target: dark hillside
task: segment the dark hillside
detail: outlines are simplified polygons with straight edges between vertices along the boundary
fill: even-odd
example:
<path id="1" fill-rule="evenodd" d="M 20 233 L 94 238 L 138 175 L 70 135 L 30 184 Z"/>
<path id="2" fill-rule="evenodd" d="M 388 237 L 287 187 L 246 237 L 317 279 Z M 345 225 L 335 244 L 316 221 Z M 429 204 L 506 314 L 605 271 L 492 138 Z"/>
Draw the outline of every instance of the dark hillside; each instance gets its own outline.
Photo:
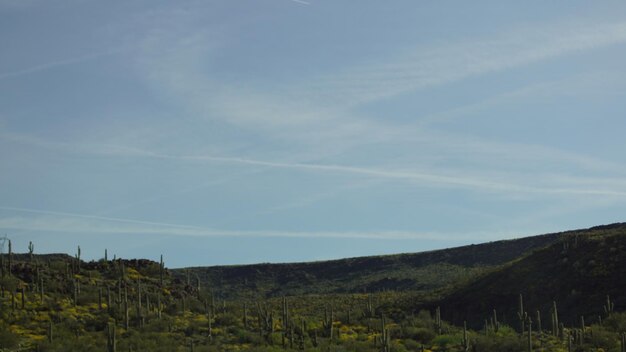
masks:
<path id="1" fill-rule="evenodd" d="M 487 274 L 457 290 L 435 305 L 441 305 L 443 316 L 457 323 L 466 320 L 475 326 L 480 325 L 491 313 L 494 308 L 506 317 L 510 324 L 517 321 L 516 314 L 519 294 L 523 294 L 525 309 L 534 313 L 538 308 L 547 323 L 551 320 L 549 311 L 553 301 L 556 301 L 561 319 L 567 326 L 578 322 L 582 314 L 589 321 L 595 321 L 602 312 L 608 294 L 615 303 L 615 309 L 620 310 L 626 308 L 626 224 L 616 224 L 568 233 L 559 241 L 545 248 L 539 249 L 524 257 L 507 265 L 503 268 Z"/>
<path id="2" fill-rule="evenodd" d="M 67 254 L 61 253 L 51 253 L 49 254 L 33 254 L 33 257 L 37 259 L 42 262 L 55 261 L 62 261 L 71 260 L 73 257 Z M 26 253 L 13 253 L 13 258 L 17 261 L 26 261 L 30 259 L 30 255 Z"/>
<path id="3" fill-rule="evenodd" d="M 364 257 L 306 263 L 265 264 L 230 266 L 198 267 L 172 270 L 175 277 L 184 278 L 188 274 L 194 282 L 197 276 L 202 285 L 217 292 L 221 297 L 236 297 L 246 293 L 255 293 L 270 297 L 284 295 L 357 292 L 375 292 L 383 290 L 412 290 L 429 291 L 467 280 L 484 271 L 515 259 L 527 252 L 550 245 L 556 241 L 563 234 L 557 233 L 510 240 L 499 241 L 420 253 Z"/>

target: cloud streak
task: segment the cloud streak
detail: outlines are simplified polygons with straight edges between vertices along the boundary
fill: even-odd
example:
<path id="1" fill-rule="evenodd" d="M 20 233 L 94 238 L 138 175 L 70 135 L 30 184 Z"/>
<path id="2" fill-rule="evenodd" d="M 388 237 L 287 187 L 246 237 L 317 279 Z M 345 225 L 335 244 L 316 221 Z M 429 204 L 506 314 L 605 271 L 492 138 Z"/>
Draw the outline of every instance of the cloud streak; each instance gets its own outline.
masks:
<path id="1" fill-rule="evenodd" d="M 243 158 L 210 156 L 183 156 L 157 155 L 157 157 L 188 160 L 231 163 L 310 171 L 345 173 L 387 179 L 412 181 L 422 185 L 431 184 L 442 186 L 450 186 L 494 192 L 529 193 L 550 194 L 607 196 L 626 197 L 626 184 L 619 180 L 604 180 L 604 184 L 609 185 L 609 188 L 593 188 L 587 187 L 581 188 L 547 187 L 528 186 L 480 178 L 462 177 L 423 172 L 395 170 L 361 167 L 337 165 L 304 163 L 286 163 Z M 571 178 L 562 180 L 586 186 L 599 181 Z M 616 190 L 612 187 L 621 187 Z"/>
<path id="2" fill-rule="evenodd" d="M 144 51 L 141 68 L 152 85 L 176 101 L 192 115 L 227 123 L 243 130 L 261 134 L 265 138 L 306 146 L 307 151 L 324 155 L 341 152 L 374 142 L 394 144 L 399 140 L 415 141 L 428 136 L 423 123 L 406 126 L 395 124 L 392 116 L 383 122 L 369 119 L 355 112 L 353 108 L 420 89 L 452 83 L 470 77 L 508 70 L 570 54 L 588 51 L 626 42 L 626 22 L 596 24 L 571 22 L 517 29 L 496 36 L 438 46 L 420 46 L 406 52 L 386 55 L 384 59 L 371 59 L 352 68 L 310 77 L 284 85 L 256 87 L 254 83 L 244 85 L 225 82 L 217 82 L 212 79 L 210 62 L 214 52 L 205 48 L 213 46 L 209 33 L 193 36 L 194 40 L 178 44 L 174 43 L 165 51 Z M 480 109 L 492 103 L 486 102 L 434 116 L 425 116 L 425 123 L 465 113 L 468 109 Z M 516 155 L 533 155 L 545 159 L 541 153 L 529 154 L 524 146 L 503 145 L 507 152 L 517 148 Z M 455 143 L 454 138 L 447 138 L 440 146 L 447 149 L 447 142 Z M 590 164 L 594 160 L 587 160 L 568 158 L 568 160 Z M 438 143 L 430 139 L 431 146 Z"/>
<path id="3" fill-rule="evenodd" d="M 506 33 L 497 37 L 430 48 L 419 48 L 402 56 L 406 59 L 379 63 L 363 64 L 339 74 L 333 74 L 317 81 L 312 90 L 306 90 L 302 95 L 308 95 L 312 91 L 331 92 L 322 99 L 352 106 L 387 98 L 418 89 L 450 83 L 470 77 L 506 70 L 543 61 L 564 55 L 601 48 L 626 42 L 626 22 L 595 25 L 575 23 L 563 23 L 542 28 L 528 28 Z"/>
<path id="4" fill-rule="evenodd" d="M 0 73 L 0 80 L 17 77 L 25 75 L 31 74 L 55 68 L 65 66 L 76 64 L 95 59 L 105 56 L 113 55 L 118 53 L 122 51 L 120 48 L 115 50 L 109 50 L 62 60 L 54 61 L 49 62 L 14 71 L 10 72 Z"/>
<path id="5" fill-rule="evenodd" d="M 0 218 L 0 228 L 25 231 L 75 233 L 88 234 L 123 234 L 198 237 L 276 237 L 299 238 L 338 238 L 387 239 L 408 240 L 412 239 L 437 240 L 450 240 L 450 236 L 434 233 L 425 233 L 398 231 L 343 231 L 311 231 L 307 232 L 271 230 L 255 231 L 222 230 L 203 227 L 155 222 L 72 213 L 10 207 L 0 207 L 0 210 L 15 212 L 36 214 L 42 216 L 24 217 L 8 217 Z"/>
<path id="6" fill-rule="evenodd" d="M 354 175 L 380 179 L 410 182 L 420 187 L 458 188 L 470 190 L 509 195 L 529 194 L 534 195 L 597 196 L 605 196 L 621 198 L 626 198 L 626 182 L 622 179 L 571 176 L 567 175 L 544 175 L 540 177 L 534 174 L 535 181 L 529 180 L 518 182 L 508 174 L 501 175 L 497 177 L 479 176 L 473 176 L 466 170 L 451 170 L 446 173 L 422 171 L 411 169 L 404 170 L 387 167 L 385 168 L 313 163 L 269 161 L 260 159 L 238 157 L 207 155 L 184 155 L 168 154 L 136 148 L 103 144 L 75 145 L 77 144 L 47 142 L 32 138 L 10 135 L 13 140 L 23 143 L 30 143 L 40 147 L 55 148 L 68 152 L 79 152 L 100 155 L 158 159 L 197 162 L 226 163 L 247 166 L 254 166 L 278 169 L 287 169 L 311 172 L 321 172 Z M 515 182 L 503 182 L 501 178 L 511 179 Z M 487 149 L 493 149 L 493 146 L 482 146 Z M 532 185 L 539 182 L 544 185 Z M 466 176 L 453 176 L 461 174 Z M 539 148 L 537 152 L 543 150 Z"/>

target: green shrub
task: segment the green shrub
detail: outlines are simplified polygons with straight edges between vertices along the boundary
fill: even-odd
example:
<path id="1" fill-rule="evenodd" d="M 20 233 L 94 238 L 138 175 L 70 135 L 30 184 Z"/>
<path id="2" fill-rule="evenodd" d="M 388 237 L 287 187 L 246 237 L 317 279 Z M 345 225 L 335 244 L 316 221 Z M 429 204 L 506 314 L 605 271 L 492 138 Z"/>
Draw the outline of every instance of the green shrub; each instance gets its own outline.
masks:
<path id="1" fill-rule="evenodd" d="M 9 350 L 17 347 L 19 340 L 20 340 L 18 335 L 12 332 L 3 324 L 1 325 L 0 326 L 0 349 L 5 349 Z"/>
<path id="2" fill-rule="evenodd" d="M 419 342 L 425 344 L 429 344 L 436 336 L 435 332 L 431 329 L 425 328 L 421 328 L 407 327 L 405 330 L 405 336 L 411 339 Z"/>
<path id="3" fill-rule="evenodd" d="M 523 352 L 527 350 L 526 341 L 521 339 L 516 335 L 511 334 L 502 336 L 492 335 L 487 336 L 483 335 L 476 335 L 471 343 L 477 351 L 487 351 L 510 352 Z"/>

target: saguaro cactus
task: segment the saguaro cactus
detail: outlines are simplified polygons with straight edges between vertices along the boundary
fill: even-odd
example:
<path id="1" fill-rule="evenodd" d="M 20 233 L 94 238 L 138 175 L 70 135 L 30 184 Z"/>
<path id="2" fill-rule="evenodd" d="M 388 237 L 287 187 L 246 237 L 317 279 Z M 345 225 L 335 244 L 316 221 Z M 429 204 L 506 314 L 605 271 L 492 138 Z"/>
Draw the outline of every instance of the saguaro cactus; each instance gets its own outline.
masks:
<path id="1" fill-rule="evenodd" d="M 496 309 L 493 309 L 493 315 L 492 319 L 493 331 L 497 333 L 499 329 L 500 325 L 500 324 L 497 317 L 497 313 Z"/>
<path id="2" fill-rule="evenodd" d="M 141 283 L 138 279 L 137 283 L 136 296 L 136 306 L 135 304 L 136 310 L 136 315 L 138 319 L 140 319 L 142 315 L 142 302 L 141 287 Z"/>
<path id="3" fill-rule="evenodd" d="M 366 306 L 366 316 L 371 318 L 372 317 L 374 316 L 374 310 L 372 300 L 372 293 L 368 294 L 368 300 Z"/>
<path id="4" fill-rule="evenodd" d="M 161 292 L 159 292 L 157 296 L 157 315 L 158 319 L 161 319 L 162 315 L 161 295 Z"/>
<path id="5" fill-rule="evenodd" d="M 282 324 L 282 335 L 281 333 L 282 341 L 282 346 L 285 347 L 286 337 L 287 331 L 289 324 L 289 316 L 288 305 L 286 297 L 283 296 L 282 305 L 282 318 L 281 316 Z"/>
<path id="6" fill-rule="evenodd" d="M 555 337 L 559 336 L 559 327 L 558 312 L 557 308 L 556 303 L 557 302 L 553 301 L 553 307 L 551 312 L 552 328 L 552 333 Z"/>
<path id="7" fill-rule="evenodd" d="M 330 340 L 334 339 L 334 329 L 333 325 L 334 319 L 334 309 L 331 305 L 330 309 L 330 313 L 329 315 L 327 307 L 325 307 L 324 314 L 324 319 L 323 326 L 325 330 L 326 330 Z"/>
<path id="8" fill-rule="evenodd" d="M 304 351 L 305 349 L 305 337 L 306 327 L 306 323 L 304 318 L 301 318 L 300 335 L 299 334 L 300 339 L 299 340 L 299 344 L 298 348 L 300 351 Z"/>
<path id="9" fill-rule="evenodd" d="M 77 273 L 80 273 L 81 267 L 81 250 L 80 246 L 77 246 L 76 261 L 77 269 Z"/>
<path id="10" fill-rule="evenodd" d="M 614 310 L 614 302 L 611 301 L 609 295 L 607 295 L 606 298 L 606 303 L 603 307 L 607 317 L 610 317 L 612 313 Z"/>
<path id="11" fill-rule="evenodd" d="M 117 343 L 116 336 L 116 328 L 114 323 L 110 323 L 107 327 L 107 352 L 117 352 L 116 347 Z"/>
<path id="12" fill-rule="evenodd" d="M 211 340 L 212 337 L 212 321 L 213 319 L 212 312 L 213 311 L 209 310 L 207 318 L 208 326 L 208 335 Z"/>
<path id="13" fill-rule="evenodd" d="M 76 278 L 73 282 L 73 305 L 76 306 L 78 305 L 78 300 L 79 292 L 78 285 L 78 281 Z"/>
<path id="14" fill-rule="evenodd" d="M 201 298 L 201 294 L 200 296 L 201 290 L 201 284 L 199 276 L 196 273 L 195 275 L 196 285 L 196 289 L 197 299 L 200 300 Z"/>
<path id="15" fill-rule="evenodd" d="M 584 316 L 581 316 L 580 319 L 581 328 L 580 329 L 581 337 L 580 335 L 581 342 L 583 342 L 585 337 L 585 323 Z"/>
<path id="16" fill-rule="evenodd" d="M 532 320 L 529 316 L 527 320 L 528 324 L 528 329 L 527 334 L 528 332 L 527 341 L 527 348 L 528 352 L 532 352 L 533 351 L 532 338 Z"/>
<path id="17" fill-rule="evenodd" d="M 571 331 L 567 336 L 567 340 L 568 352 L 572 352 L 572 345 L 573 337 Z"/>
<path id="18" fill-rule="evenodd" d="M 160 286 L 163 287 L 164 277 L 164 266 L 163 257 L 162 253 L 160 257 L 159 274 Z"/>
<path id="19" fill-rule="evenodd" d="M 381 314 L 381 335 L 380 340 L 383 352 L 389 352 L 390 350 L 390 333 L 386 326 L 385 316 Z"/>
<path id="20" fill-rule="evenodd" d="M 247 305 L 244 301 L 243 308 L 243 320 L 244 328 L 248 329 L 248 312 Z"/>
<path id="21" fill-rule="evenodd" d="M 435 327 L 437 331 L 438 335 L 442 333 L 442 329 L 441 312 L 440 307 L 438 306 L 435 311 Z M 494 311 L 495 313 L 495 310 Z"/>
<path id="22" fill-rule="evenodd" d="M 129 315 L 128 296 L 127 288 L 125 286 L 124 293 L 124 301 L 125 321 L 125 329 L 128 330 L 129 328 L 130 322 Z"/>
<path id="23" fill-rule="evenodd" d="M 524 334 L 525 330 L 525 323 L 526 321 L 528 316 L 527 312 L 524 311 L 523 298 L 522 294 L 520 292 L 519 297 L 519 306 L 517 314 L 520 322 L 520 331 L 522 335 Z"/>
<path id="24" fill-rule="evenodd" d="M 292 323 L 290 326 L 289 341 L 291 350 L 292 349 L 294 348 L 294 339 L 295 335 L 294 330 L 294 326 Z"/>
<path id="25" fill-rule="evenodd" d="M 12 244 L 11 240 L 8 240 L 8 271 L 9 275 L 12 275 Z"/>
<path id="26" fill-rule="evenodd" d="M 468 336 L 467 331 L 467 325 L 465 321 L 464 320 L 463 333 L 462 344 L 463 350 L 464 352 L 468 352 L 469 351 L 469 347 L 470 345 Z"/>
<path id="27" fill-rule="evenodd" d="M 44 281 L 43 277 L 40 276 L 39 280 L 40 280 L 39 288 L 40 290 L 40 303 L 43 304 L 44 300 Z"/>
<path id="28" fill-rule="evenodd" d="M 110 315 L 112 311 L 112 298 L 110 285 L 109 287 L 108 284 L 106 288 L 107 292 L 107 297 L 106 299 L 107 309 L 109 312 Z"/>
<path id="29" fill-rule="evenodd" d="M 541 320 L 541 314 L 539 310 L 536 311 L 537 328 L 537 332 L 541 335 L 542 331 Z"/>
<path id="30" fill-rule="evenodd" d="M 51 319 L 48 323 L 48 327 L 47 332 L 48 342 L 51 343 L 53 342 L 53 323 Z"/>
<path id="31" fill-rule="evenodd" d="M 33 241 L 29 241 L 28 249 L 29 251 L 29 259 L 31 263 L 33 260 L 34 246 L 32 242 Z"/>

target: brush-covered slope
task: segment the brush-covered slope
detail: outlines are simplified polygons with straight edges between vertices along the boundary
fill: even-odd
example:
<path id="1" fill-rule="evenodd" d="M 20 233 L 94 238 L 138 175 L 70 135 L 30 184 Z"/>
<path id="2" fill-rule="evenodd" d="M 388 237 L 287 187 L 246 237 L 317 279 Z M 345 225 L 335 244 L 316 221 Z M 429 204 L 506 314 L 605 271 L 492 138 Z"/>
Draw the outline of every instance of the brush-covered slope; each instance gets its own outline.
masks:
<path id="1" fill-rule="evenodd" d="M 37 255 L 0 253 L 0 351 L 113 351 L 109 339 L 115 340 L 119 350 L 150 351 L 173 351 L 187 343 L 186 338 L 190 333 L 176 324 L 182 317 L 191 320 L 204 315 L 180 311 L 181 299 L 187 299 L 186 308 L 202 305 L 190 299 L 199 295 L 195 290 L 171 279 L 167 270 L 156 263 L 142 259 L 89 262 L 84 262 L 64 254 L 47 254 Z"/>
<path id="2" fill-rule="evenodd" d="M 513 325 L 517 324 L 517 317 L 519 294 L 523 295 L 525 309 L 535 319 L 537 310 L 541 311 L 545 328 L 550 322 L 550 311 L 553 301 L 556 301 L 561 321 L 567 325 L 578 323 L 582 314 L 589 321 L 596 321 L 599 314 L 603 313 L 607 294 L 614 301 L 616 310 L 623 310 L 626 304 L 626 224 L 615 224 L 592 228 L 588 230 L 568 232 L 558 241 L 547 247 L 539 249 L 498 269 L 484 275 L 456 290 L 435 305 L 441 305 L 443 316 L 457 323 L 466 320 L 474 326 L 482 325 L 483 321 L 491 315 L 493 309 L 497 310 L 502 319 Z"/>
<path id="3" fill-rule="evenodd" d="M 308 294 L 358 292 L 375 292 L 385 290 L 409 290 L 430 291 L 467 280 L 485 271 L 515 259 L 528 252 L 548 245 L 557 241 L 561 234 L 543 235 L 419 253 L 364 257 L 306 263 L 268 264 L 229 266 L 198 267 L 173 270 L 174 276 L 186 280 L 187 275 L 192 283 L 199 279 L 202 287 L 207 287 L 223 297 L 240 297 L 250 294 L 270 296 Z"/>

